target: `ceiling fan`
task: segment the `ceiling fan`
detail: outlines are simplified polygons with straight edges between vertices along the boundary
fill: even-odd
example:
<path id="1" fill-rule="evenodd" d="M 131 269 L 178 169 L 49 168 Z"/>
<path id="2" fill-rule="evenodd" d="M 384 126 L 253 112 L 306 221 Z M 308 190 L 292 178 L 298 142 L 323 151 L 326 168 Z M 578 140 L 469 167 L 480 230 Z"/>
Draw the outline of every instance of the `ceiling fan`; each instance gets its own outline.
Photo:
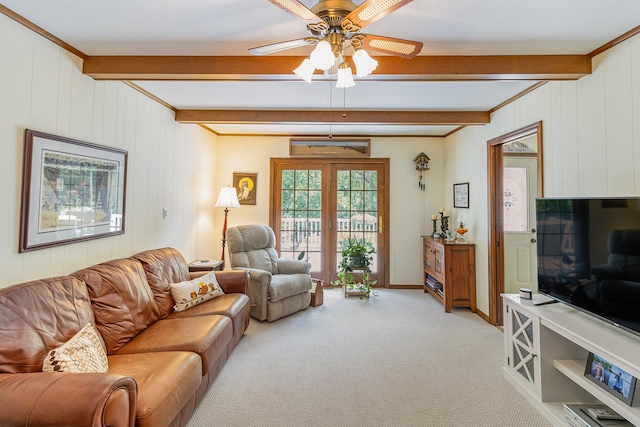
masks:
<path id="1" fill-rule="evenodd" d="M 369 57 L 363 49 L 369 50 L 409 59 L 417 55 L 422 48 L 423 43 L 414 41 L 361 33 L 364 27 L 387 15 L 413 0 L 366 0 L 357 6 L 352 0 L 321 0 L 310 9 L 298 0 L 268 0 L 274 4 L 307 23 L 307 28 L 312 37 L 303 38 L 275 43 L 249 49 L 249 52 L 255 55 L 265 55 L 307 45 L 316 45 L 316 49 L 312 52 L 310 60 L 306 60 L 295 72 L 309 82 L 315 69 L 328 70 L 338 67 L 338 78 L 340 82 L 340 70 L 345 70 L 349 67 L 343 57 L 352 53 L 360 77 L 367 75 L 375 69 L 377 62 Z"/>

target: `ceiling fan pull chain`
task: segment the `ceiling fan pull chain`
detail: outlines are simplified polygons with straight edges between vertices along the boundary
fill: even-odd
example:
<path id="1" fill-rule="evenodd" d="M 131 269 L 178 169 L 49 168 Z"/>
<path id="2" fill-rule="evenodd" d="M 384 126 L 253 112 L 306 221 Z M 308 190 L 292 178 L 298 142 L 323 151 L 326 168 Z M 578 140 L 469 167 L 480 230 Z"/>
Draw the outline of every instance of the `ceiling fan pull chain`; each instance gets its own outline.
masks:
<path id="1" fill-rule="evenodd" d="M 347 116 L 346 111 L 346 88 L 343 88 L 343 111 L 342 118 L 345 119 L 346 119 Z"/>
<path id="2" fill-rule="evenodd" d="M 332 132 L 332 87 L 333 83 L 331 78 L 329 78 L 329 88 L 330 96 L 329 115 L 329 133 L 328 137 L 331 139 L 333 137 Z"/>

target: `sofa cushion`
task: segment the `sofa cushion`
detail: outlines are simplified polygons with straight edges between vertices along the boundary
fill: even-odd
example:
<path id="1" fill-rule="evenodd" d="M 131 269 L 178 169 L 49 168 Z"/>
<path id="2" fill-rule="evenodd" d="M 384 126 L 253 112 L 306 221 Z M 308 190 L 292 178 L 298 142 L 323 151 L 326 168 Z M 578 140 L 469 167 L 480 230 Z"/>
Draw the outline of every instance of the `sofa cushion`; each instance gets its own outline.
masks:
<path id="1" fill-rule="evenodd" d="M 108 354 L 113 354 L 126 343 L 160 318 L 160 313 L 152 291 L 147 283 L 145 273 L 139 261 L 131 259 L 115 259 L 76 272 L 72 274 L 86 283 L 92 303 L 97 327 L 105 342 Z"/>
<path id="2" fill-rule="evenodd" d="M 233 329 L 231 321 L 227 316 L 213 316 L 200 316 L 176 319 L 163 319 L 155 323 L 118 350 L 117 355 L 124 354 L 151 352 L 178 351 L 188 351 L 198 354 L 202 360 L 202 370 L 203 374 L 207 373 L 216 363 L 222 354 L 226 357 L 227 346 L 232 341 Z"/>
<path id="3" fill-rule="evenodd" d="M 43 371 L 48 372 L 70 372 L 74 373 L 87 372 L 107 372 L 108 368 L 107 358 L 103 344 L 100 339 L 92 324 L 88 324 L 61 346 L 50 351 L 44 359 L 43 364 Z"/>
<path id="4" fill-rule="evenodd" d="M 138 260 L 142 265 L 147 277 L 147 281 L 154 294 L 155 299 L 160 311 L 160 317 L 162 318 L 173 312 L 174 300 L 171 294 L 169 283 L 176 283 L 186 281 L 190 279 L 187 263 L 182 254 L 175 249 L 171 248 L 162 248 L 145 251 L 132 256 L 131 258 Z"/>
<path id="5" fill-rule="evenodd" d="M 196 306 L 186 311 L 174 312 L 165 319 L 190 317 L 208 315 L 223 315 L 228 317 L 232 320 L 233 326 L 233 333 L 235 337 L 239 339 L 238 333 L 241 337 L 248 325 L 250 316 L 250 306 L 249 297 L 245 294 L 233 293 L 235 294 L 226 294 L 219 297 Z"/>
<path id="6" fill-rule="evenodd" d="M 305 274 L 291 274 L 283 275 L 277 274 L 279 275 L 273 275 L 269 287 L 270 302 L 276 302 L 295 295 L 310 291 L 312 286 L 312 282 L 309 275 Z"/>
<path id="7" fill-rule="evenodd" d="M 171 283 L 170 286 L 172 296 L 175 302 L 174 311 L 183 311 L 220 296 L 224 294 L 217 281 L 215 273 L 212 271 L 198 278 L 177 283 Z"/>
<path id="8" fill-rule="evenodd" d="M 90 299 L 85 284 L 76 278 L 69 276 L 61 276 L 28 282 L 0 289 L 0 373 L 16 373 L 41 372 L 43 360 L 49 350 L 60 346 L 72 337 L 87 324 L 95 321 Z"/>
<path id="9" fill-rule="evenodd" d="M 185 405 L 194 400 L 194 395 L 202 380 L 201 361 L 195 353 L 173 351 L 171 352 L 162 352 L 116 355 L 108 356 L 109 373 L 115 373 L 132 377 L 136 381 L 138 389 L 136 407 L 136 427 L 168 426 L 181 411 Z"/>

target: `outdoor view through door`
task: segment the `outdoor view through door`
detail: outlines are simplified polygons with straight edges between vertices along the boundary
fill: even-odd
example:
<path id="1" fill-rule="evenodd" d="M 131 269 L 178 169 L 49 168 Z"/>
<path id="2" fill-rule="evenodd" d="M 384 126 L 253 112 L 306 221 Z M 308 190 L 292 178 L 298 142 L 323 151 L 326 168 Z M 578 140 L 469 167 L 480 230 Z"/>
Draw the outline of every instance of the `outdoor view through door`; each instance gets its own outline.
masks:
<path id="1" fill-rule="evenodd" d="M 309 260 L 312 266 L 321 266 L 322 235 L 323 231 L 322 204 L 323 197 L 322 184 L 322 170 L 290 170 L 281 170 L 281 177 L 280 229 L 280 245 L 279 254 L 284 258 Z"/>
<path id="2" fill-rule="evenodd" d="M 377 200 L 378 190 L 378 176 L 376 170 L 337 170 L 337 179 L 336 230 L 337 234 L 336 265 L 339 265 L 342 259 L 342 242 L 349 238 L 354 238 L 374 248 L 374 256 L 370 268 L 372 276 L 377 275 L 378 270 L 377 265 L 377 237 L 379 228 Z"/>
<path id="3" fill-rule="evenodd" d="M 273 193 L 270 222 L 278 238 L 278 251 L 281 257 L 308 260 L 312 266 L 312 275 L 329 283 L 336 279 L 338 266 L 341 260 L 341 243 L 345 238 L 354 237 L 369 242 L 374 249 L 373 258 L 370 268 L 372 280 L 378 280 L 378 286 L 385 286 L 384 267 L 386 240 L 382 221 L 385 217 L 387 196 L 382 190 L 387 187 L 382 185 L 387 168 L 384 159 L 380 162 L 358 160 L 334 162 L 316 159 L 272 159 L 272 171 Z"/>

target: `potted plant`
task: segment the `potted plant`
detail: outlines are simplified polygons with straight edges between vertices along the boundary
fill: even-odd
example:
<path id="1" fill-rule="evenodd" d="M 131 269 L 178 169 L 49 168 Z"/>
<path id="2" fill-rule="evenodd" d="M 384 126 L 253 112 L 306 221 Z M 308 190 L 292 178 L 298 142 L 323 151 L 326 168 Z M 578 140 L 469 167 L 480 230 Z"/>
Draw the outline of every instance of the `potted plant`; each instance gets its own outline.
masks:
<path id="1" fill-rule="evenodd" d="M 342 259 L 339 266 L 338 279 L 333 284 L 357 290 L 363 293 L 368 297 L 372 291 L 372 287 L 378 282 L 369 280 L 370 276 L 369 266 L 374 257 L 371 254 L 375 251 L 372 243 L 362 238 L 350 236 L 341 241 Z M 354 269 L 362 270 L 362 274 L 354 274 Z M 361 280 L 356 281 L 356 276 L 361 276 Z"/>
<path id="2" fill-rule="evenodd" d="M 341 241 L 342 259 L 340 265 L 340 269 L 344 271 L 353 271 L 353 267 L 361 268 L 365 268 L 369 266 L 373 258 L 371 255 L 374 251 L 373 245 L 367 240 L 360 238 L 351 236 L 346 238 Z"/>

